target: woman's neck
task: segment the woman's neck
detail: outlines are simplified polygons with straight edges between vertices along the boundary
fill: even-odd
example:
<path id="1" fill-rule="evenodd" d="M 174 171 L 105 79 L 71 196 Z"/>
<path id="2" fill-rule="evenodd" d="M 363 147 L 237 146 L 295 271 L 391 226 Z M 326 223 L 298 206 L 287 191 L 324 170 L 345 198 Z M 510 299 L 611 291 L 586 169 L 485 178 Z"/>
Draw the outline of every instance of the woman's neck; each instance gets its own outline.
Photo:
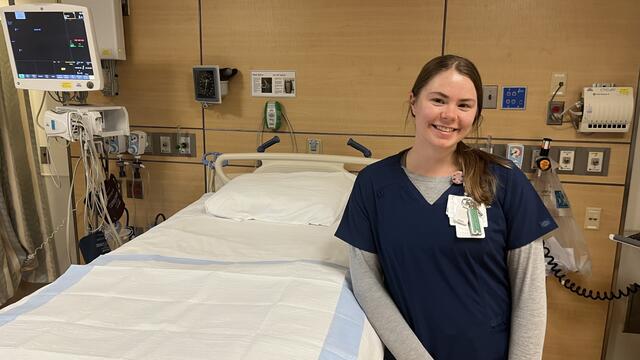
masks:
<path id="1" fill-rule="evenodd" d="M 443 176 L 451 176 L 455 171 L 459 170 L 455 164 L 455 148 L 451 150 L 445 151 L 441 149 L 433 149 L 429 147 L 422 146 L 416 142 L 412 148 L 406 153 L 406 167 L 410 172 L 424 176 L 436 177 Z"/>

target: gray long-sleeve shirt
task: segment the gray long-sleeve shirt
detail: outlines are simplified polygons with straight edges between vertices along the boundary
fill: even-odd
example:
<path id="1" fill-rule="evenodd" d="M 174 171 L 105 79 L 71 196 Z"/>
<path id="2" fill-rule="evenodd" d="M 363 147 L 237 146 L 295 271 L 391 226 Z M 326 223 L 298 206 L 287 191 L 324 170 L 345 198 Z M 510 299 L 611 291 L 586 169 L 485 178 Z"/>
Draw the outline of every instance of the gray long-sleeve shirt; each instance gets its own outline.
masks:
<path id="1" fill-rule="evenodd" d="M 542 240 L 537 240 L 529 244 L 508 252 L 507 259 L 512 298 L 511 333 L 509 347 L 509 360 L 526 360 L 541 359 L 546 325 L 546 294 Z M 433 359 L 406 322 L 385 288 L 383 280 L 383 271 L 376 255 L 353 247 L 350 255 L 351 267 L 350 271 L 355 295 L 381 339 L 397 360 Z M 434 203 L 449 186 L 449 179 L 426 177 L 410 173 L 405 169 L 409 177 L 428 202 Z"/>

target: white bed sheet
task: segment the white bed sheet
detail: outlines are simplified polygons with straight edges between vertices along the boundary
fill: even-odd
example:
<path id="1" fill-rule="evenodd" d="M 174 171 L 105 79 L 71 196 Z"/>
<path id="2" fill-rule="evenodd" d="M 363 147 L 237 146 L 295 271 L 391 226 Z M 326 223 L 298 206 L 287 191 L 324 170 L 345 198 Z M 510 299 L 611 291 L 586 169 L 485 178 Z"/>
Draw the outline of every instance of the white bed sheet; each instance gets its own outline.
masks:
<path id="1" fill-rule="evenodd" d="M 322 359 L 383 359 L 383 347 L 345 283 L 346 252 L 344 246 L 332 236 L 335 228 L 233 221 L 213 218 L 204 212 L 205 196 L 162 224 L 110 254 L 101 257 L 89 265 L 72 267 L 56 282 L 0 312 L 0 359 Z"/>
<path id="2" fill-rule="evenodd" d="M 339 223 L 327 226 L 300 225 L 254 221 L 239 221 L 214 217 L 205 212 L 204 203 L 211 194 L 205 194 L 201 198 L 158 226 L 153 228 L 140 237 L 113 252 L 112 254 L 128 255 L 135 254 L 151 254 L 200 259 L 211 259 L 228 261 L 271 260 L 298 260 L 302 259 L 322 261 L 348 267 L 348 245 L 333 236 Z"/>

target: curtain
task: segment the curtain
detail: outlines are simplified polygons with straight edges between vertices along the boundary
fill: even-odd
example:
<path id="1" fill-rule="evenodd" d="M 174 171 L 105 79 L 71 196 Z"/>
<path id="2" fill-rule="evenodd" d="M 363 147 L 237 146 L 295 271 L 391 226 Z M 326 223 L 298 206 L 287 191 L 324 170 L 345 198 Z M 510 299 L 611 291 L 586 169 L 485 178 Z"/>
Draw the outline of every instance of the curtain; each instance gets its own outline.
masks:
<path id="1" fill-rule="evenodd" d="M 33 123 L 26 120 L 25 112 L 31 112 L 28 96 L 22 98 L 14 85 L 6 47 L 0 45 L 0 305 L 12 297 L 21 280 L 44 283 L 53 281 L 59 274 L 54 240 L 44 242 L 52 232 L 46 189 L 40 170 Z M 39 246 L 34 259 L 25 262 L 28 254 L 32 254 Z"/>

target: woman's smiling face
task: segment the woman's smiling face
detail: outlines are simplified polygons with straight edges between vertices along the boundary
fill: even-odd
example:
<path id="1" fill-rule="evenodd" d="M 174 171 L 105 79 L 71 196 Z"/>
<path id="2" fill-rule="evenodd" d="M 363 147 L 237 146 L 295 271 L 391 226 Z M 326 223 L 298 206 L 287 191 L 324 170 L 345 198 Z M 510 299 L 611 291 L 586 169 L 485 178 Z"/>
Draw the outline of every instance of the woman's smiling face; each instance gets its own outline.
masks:
<path id="1" fill-rule="evenodd" d="M 478 110 L 477 95 L 473 82 L 467 77 L 457 72 L 454 67 L 434 76 L 420 91 L 416 96 L 411 95 L 411 107 L 416 119 L 416 141 L 422 143 L 432 150 L 450 150 L 455 149 L 457 143 L 464 139 L 471 130 Z"/>

